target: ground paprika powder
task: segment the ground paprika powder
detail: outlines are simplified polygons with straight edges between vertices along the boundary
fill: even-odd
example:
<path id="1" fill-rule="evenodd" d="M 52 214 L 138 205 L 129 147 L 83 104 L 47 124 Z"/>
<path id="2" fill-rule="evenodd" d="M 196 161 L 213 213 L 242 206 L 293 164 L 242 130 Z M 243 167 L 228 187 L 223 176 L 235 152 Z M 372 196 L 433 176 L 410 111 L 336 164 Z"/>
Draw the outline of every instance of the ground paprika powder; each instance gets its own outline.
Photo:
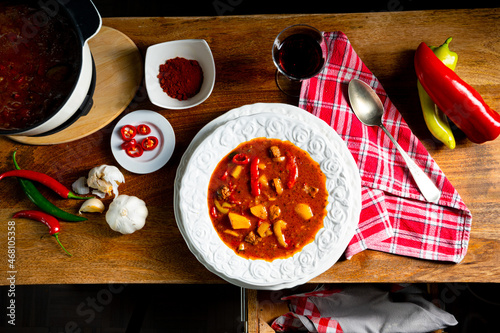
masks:
<path id="1" fill-rule="evenodd" d="M 158 78 L 163 91 L 167 93 L 170 97 L 180 100 L 185 100 L 197 94 L 200 90 L 203 80 L 203 72 L 199 64 L 196 60 L 189 60 L 181 57 L 178 57 L 167 60 L 165 64 L 160 65 L 159 70 Z"/>

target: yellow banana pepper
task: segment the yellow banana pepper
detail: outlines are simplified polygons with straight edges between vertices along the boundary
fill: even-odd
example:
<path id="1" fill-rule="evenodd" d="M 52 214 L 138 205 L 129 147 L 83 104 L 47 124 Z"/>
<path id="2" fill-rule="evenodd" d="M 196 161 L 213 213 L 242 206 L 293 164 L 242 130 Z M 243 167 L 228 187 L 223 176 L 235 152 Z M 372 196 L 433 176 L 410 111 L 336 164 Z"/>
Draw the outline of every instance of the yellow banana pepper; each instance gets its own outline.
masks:
<path id="1" fill-rule="evenodd" d="M 418 92 L 425 122 L 429 130 L 434 137 L 451 149 L 454 149 L 456 145 L 456 141 L 452 132 L 446 115 L 440 110 L 438 108 L 425 91 L 421 84 L 417 81 Z M 450 69 L 455 70 L 458 59 L 458 55 L 449 49 L 449 44 L 453 38 L 449 37 L 441 46 L 437 47 L 430 46 L 431 49 L 438 58 Z"/>

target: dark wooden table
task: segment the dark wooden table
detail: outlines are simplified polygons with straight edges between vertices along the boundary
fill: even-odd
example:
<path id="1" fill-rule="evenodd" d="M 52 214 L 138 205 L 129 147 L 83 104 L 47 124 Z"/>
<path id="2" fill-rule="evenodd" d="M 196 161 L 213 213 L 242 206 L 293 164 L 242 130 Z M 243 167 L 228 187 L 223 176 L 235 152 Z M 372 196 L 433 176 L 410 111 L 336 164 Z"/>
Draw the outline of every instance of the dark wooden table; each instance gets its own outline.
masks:
<path id="1" fill-rule="evenodd" d="M 413 62 L 414 51 L 421 41 L 438 46 L 449 36 L 453 36 L 452 49 L 460 55 L 456 72 L 479 91 L 487 103 L 495 109 L 500 109 L 500 9 L 466 10 L 343 14 L 165 18 L 103 18 L 103 24 L 127 35 L 138 47 L 143 57 L 148 46 L 165 41 L 195 38 L 205 39 L 211 47 L 216 64 L 217 80 L 211 97 L 198 107 L 182 110 L 163 110 L 150 103 L 144 88 L 140 87 L 134 100 L 122 115 L 138 109 L 155 110 L 167 118 L 175 130 L 176 142 L 174 154 L 166 166 L 152 174 L 138 175 L 123 170 L 127 182 L 120 186 L 120 193 L 134 195 L 145 200 L 150 212 L 144 229 L 130 235 L 120 235 L 109 228 L 103 215 L 92 215 L 88 221 L 79 223 L 64 223 L 60 238 L 73 257 L 66 257 L 42 224 L 26 220 L 16 220 L 16 284 L 154 283 L 223 283 L 222 279 L 206 270 L 189 251 L 176 225 L 173 210 L 173 185 L 178 163 L 193 137 L 206 123 L 229 110 L 247 104 L 261 102 L 298 103 L 279 92 L 274 81 L 275 70 L 271 57 L 271 47 L 275 36 L 286 26 L 297 23 L 310 24 L 324 31 L 341 30 L 348 36 L 362 60 L 380 80 L 398 109 L 461 195 L 473 214 L 472 230 L 468 253 L 461 264 L 426 261 L 366 250 L 347 261 L 340 262 L 310 282 L 500 282 L 500 139 L 480 145 L 461 139 L 455 150 L 450 150 L 433 140 L 424 123 L 418 100 Z M 11 154 L 15 149 L 23 168 L 37 170 L 52 175 L 67 186 L 94 167 L 103 164 L 117 165 L 112 155 L 109 142 L 111 131 L 118 118 L 104 128 L 82 139 L 57 145 L 23 145 L 5 137 L 0 137 L 0 171 L 12 170 Z M 7 226 L 14 212 L 35 207 L 24 195 L 15 179 L 4 179 L 0 184 L 1 255 L 7 272 Z M 80 202 L 60 200 L 51 192 L 42 188 L 42 192 L 60 207 L 73 212 L 78 210 Z M 0 283 L 9 284 L 5 277 Z"/>

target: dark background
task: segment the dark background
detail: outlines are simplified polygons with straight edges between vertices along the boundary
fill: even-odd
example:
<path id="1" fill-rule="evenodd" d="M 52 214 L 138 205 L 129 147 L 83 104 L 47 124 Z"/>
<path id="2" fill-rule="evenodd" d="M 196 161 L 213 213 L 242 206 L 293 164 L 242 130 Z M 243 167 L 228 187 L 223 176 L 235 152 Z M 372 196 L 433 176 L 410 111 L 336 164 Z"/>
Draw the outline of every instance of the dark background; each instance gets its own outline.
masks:
<path id="1" fill-rule="evenodd" d="M 16 286 L 17 324 L 15 328 L 7 324 L 7 316 L 0 323 L 0 331 L 17 332 L 66 332 L 70 324 L 84 332 L 175 332 L 225 333 L 241 332 L 239 288 L 228 284 L 207 286 L 201 285 L 126 285 L 111 298 L 102 300 L 105 304 L 96 310 L 93 317 L 83 316 L 76 311 L 83 303 L 85 311 L 89 310 L 88 299 L 97 298 L 109 289 L 109 285 L 74 285 Z M 440 9 L 481 8 L 498 7 L 499 0 L 452 1 L 382 0 L 363 1 L 345 0 L 266 1 L 255 0 L 93 0 L 102 17 L 141 16 L 203 16 L 314 13 L 343 13 Z M 457 317 L 459 325 L 447 329 L 448 333 L 480 332 L 493 333 L 500 309 L 500 284 L 448 284 L 439 284 L 438 300 L 446 301 L 446 309 Z M 0 286 L 0 307 L 6 310 L 8 286 Z"/>
<path id="2" fill-rule="evenodd" d="M 231 15 L 274 14 L 303 13 L 344 13 L 380 11 L 389 11 L 437 9 L 480 8 L 498 7 L 499 0 L 469 0 L 461 1 L 437 0 L 433 1 L 423 0 L 357 0 L 314 0 L 296 1 L 290 0 L 284 1 L 266 0 L 139 0 L 92 0 L 103 17 L 136 16 L 208 16 Z"/>

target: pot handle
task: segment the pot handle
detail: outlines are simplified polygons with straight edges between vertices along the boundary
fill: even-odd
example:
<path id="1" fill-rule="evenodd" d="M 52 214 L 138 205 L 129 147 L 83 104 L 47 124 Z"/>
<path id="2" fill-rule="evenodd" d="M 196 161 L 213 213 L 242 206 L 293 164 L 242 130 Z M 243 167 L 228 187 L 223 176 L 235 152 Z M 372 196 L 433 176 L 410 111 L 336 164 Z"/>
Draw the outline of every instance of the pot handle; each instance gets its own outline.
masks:
<path id="1" fill-rule="evenodd" d="M 56 0 L 66 8 L 73 18 L 76 24 L 81 31 L 83 40 L 83 45 L 89 39 L 98 33 L 102 25 L 102 20 L 100 15 L 97 9 L 91 0 Z"/>

